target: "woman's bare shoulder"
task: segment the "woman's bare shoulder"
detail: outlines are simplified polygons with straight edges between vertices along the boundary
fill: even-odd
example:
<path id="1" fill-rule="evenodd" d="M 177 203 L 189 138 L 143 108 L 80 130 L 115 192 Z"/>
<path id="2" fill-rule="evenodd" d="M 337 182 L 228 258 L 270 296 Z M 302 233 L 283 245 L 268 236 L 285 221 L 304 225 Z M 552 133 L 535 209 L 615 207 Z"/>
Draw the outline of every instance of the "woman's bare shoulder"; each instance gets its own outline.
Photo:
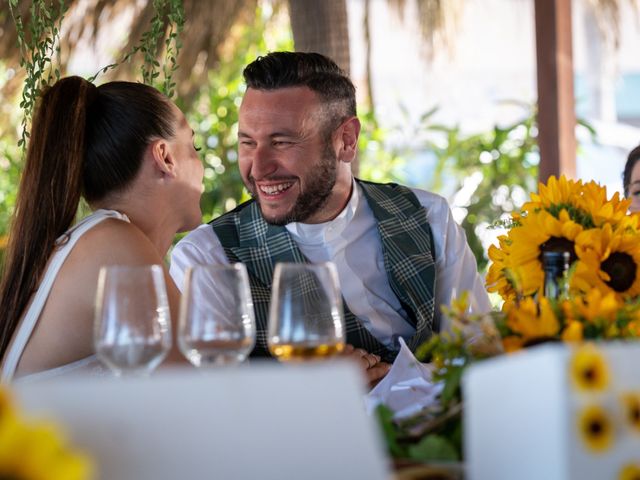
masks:
<path id="1" fill-rule="evenodd" d="M 162 260 L 151 242 L 138 227 L 125 221 L 114 219 L 106 219 L 93 227 L 81 236 L 58 272 L 38 322 L 20 361 L 19 370 L 21 374 L 45 370 L 76 361 L 92 354 L 93 317 L 98 275 L 101 267 L 105 265 L 129 265 L 162 264 Z"/>
<path id="2" fill-rule="evenodd" d="M 75 257 L 83 258 L 88 257 L 92 258 L 94 262 L 105 264 L 140 264 L 157 263 L 161 261 L 159 254 L 150 240 L 135 224 L 116 219 L 106 219 L 87 231 L 78 241 L 73 253 Z"/>

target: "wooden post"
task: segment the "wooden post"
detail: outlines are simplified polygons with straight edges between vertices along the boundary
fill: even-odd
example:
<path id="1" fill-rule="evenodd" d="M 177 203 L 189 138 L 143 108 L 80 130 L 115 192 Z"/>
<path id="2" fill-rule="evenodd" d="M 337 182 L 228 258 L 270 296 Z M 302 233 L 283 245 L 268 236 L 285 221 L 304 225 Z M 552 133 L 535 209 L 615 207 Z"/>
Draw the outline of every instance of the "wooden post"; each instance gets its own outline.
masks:
<path id="1" fill-rule="evenodd" d="M 576 177 L 576 147 L 575 130 L 576 122 L 573 80 L 571 0 L 534 0 L 535 9 L 538 101 L 538 140 L 540 152 L 539 181 L 544 182 L 552 175 L 558 176 L 563 174 L 571 178 Z"/>

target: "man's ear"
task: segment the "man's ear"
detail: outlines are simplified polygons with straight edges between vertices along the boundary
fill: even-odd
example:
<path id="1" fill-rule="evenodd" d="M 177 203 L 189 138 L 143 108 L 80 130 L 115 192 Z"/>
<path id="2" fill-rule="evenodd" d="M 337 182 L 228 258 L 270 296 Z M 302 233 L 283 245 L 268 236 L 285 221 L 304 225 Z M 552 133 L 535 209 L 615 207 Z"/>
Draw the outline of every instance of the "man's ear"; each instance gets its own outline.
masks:
<path id="1" fill-rule="evenodd" d="M 175 177 L 175 162 L 168 143 L 165 139 L 159 139 L 152 142 L 149 147 L 150 149 L 150 155 L 154 168 L 164 176 Z"/>
<path id="2" fill-rule="evenodd" d="M 361 126 L 358 118 L 354 116 L 344 121 L 338 130 L 340 151 L 338 153 L 338 158 L 342 161 L 348 163 L 354 160 L 356 157 L 358 149 L 358 139 Z"/>

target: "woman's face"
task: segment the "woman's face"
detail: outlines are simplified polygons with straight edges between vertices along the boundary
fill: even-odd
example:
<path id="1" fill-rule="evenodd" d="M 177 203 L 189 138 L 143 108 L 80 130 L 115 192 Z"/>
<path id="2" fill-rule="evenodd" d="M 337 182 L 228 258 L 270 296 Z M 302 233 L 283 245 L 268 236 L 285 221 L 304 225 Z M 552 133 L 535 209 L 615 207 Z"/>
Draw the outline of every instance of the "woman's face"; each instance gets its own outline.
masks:
<path id="1" fill-rule="evenodd" d="M 191 230 L 200 224 L 202 220 L 202 215 L 200 207 L 200 198 L 204 189 L 203 182 L 204 167 L 195 147 L 193 137 L 194 133 L 182 112 L 174 104 L 173 107 L 176 121 L 175 136 L 169 143 L 176 160 L 176 174 L 180 188 L 174 201 L 183 214 L 184 220 L 181 231 Z"/>
<path id="2" fill-rule="evenodd" d="M 640 160 L 638 160 L 633 167 L 630 178 L 630 183 L 628 189 L 629 193 L 629 197 L 632 201 L 630 208 L 630 212 L 636 212 L 640 211 Z"/>

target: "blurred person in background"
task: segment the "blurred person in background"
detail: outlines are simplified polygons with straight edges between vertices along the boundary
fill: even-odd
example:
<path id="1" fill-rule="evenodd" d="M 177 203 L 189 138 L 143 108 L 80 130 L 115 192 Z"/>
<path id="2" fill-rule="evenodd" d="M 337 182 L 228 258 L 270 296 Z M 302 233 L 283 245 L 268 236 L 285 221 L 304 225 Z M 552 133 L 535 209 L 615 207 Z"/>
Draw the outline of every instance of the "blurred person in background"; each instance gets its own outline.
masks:
<path id="1" fill-rule="evenodd" d="M 630 211 L 635 212 L 640 211 L 640 146 L 638 146 L 629 153 L 623 174 L 624 196 L 631 200 Z"/>

